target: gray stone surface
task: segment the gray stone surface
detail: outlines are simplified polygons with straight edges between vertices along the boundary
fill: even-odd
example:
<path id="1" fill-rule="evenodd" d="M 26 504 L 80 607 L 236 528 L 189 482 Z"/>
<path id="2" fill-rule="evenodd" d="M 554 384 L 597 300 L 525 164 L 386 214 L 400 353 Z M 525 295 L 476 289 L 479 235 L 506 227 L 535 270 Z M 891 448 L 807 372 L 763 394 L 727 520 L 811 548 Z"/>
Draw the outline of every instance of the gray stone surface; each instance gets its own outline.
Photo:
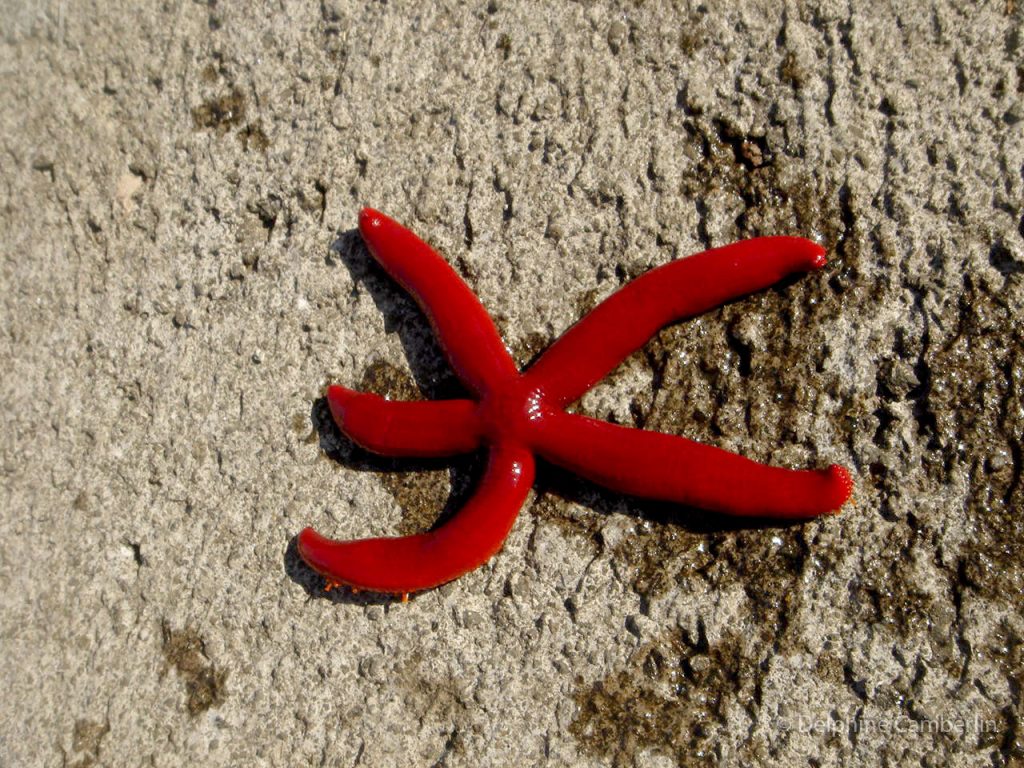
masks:
<path id="1" fill-rule="evenodd" d="M 389 2 L 5 2 L 0 26 L 0 230 L 2 234 L 0 498 L 0 765 L 361 765 L 1022 765 L 1024 646 L 1021 492 L 1024 77 L 1020 4 L 1003 3 L 563 3 L 493 0 L 467 6 Z M 423 528 L 469 489 L 480 462 L 382 463 L 352 450 L 325 421 L 321 390 L 331 380 L 400 396 L 444 397 L 455 387 L 415 306 L 373 266 L 352 232 L 361 205 L 380 207 L 438 246 L 480 295 L 523 363 L 629 277 L 692 251 L 761 233 L 815 236 L 833 255 L 827 269 L 666 330 L 579 404 L 587 414 L 708 440 L 758 459 L 796 466 L 842 462 L 855 470 L 857 500 L 840 515 L 793 527 L 741 526 L 691 510 L 622 498 L 546 470 L 501 554 L 481 570 L 406 603 L 331 593 L 297 561 L 291 539 L 307 523 L 342 538 Z"/>

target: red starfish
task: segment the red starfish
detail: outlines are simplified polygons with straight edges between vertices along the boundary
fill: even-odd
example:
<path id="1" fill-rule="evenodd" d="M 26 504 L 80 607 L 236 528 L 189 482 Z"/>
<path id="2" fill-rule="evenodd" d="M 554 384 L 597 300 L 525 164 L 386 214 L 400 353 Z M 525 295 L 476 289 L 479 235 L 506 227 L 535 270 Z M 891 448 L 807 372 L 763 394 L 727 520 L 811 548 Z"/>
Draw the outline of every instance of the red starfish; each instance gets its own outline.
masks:
<path id="1" fill-rule="evenodd" d="M 328 584 L 402 595 L 440 585 L 480 566 L 499 551 L 534 480 L 534 454 L 611 489 L 642 497 L 670 501 L 728 514 L 801 520 L 839 509 L 849 497 L 853 486 L 848 470 L 834 464 L 825 470 L 800 471 L 768 466 L 682 437 L 618 426 L 564 410 L 667 323 L 703 312 L 731 299 L 765 288 L 792 273 L 821 268 L 826 262 L 823 247 L 796 237 L 757 238 L 705 252 L 658 267 L 627 284 L 574 325 L 527 370 L 520 374 L 483 305 L 447 263 L 413 233 L 368 207 L 360 212 L 359 231 L 374 257 L 416 300 L 426 314 L 454 371 L 475 399 L 399 403 L 332 385 L 327 392 L 330 410 L 341 431 L 361 447 L 380 455 L 434 457 L 469 452 L 486 443 L 490 452 L 485 474 L 473 497 L 450 521 L 430 532 L 396 538 L 332 541 L 307 528 L 298 535 L 298 551 L 307 564 L 327 579 Z"/>

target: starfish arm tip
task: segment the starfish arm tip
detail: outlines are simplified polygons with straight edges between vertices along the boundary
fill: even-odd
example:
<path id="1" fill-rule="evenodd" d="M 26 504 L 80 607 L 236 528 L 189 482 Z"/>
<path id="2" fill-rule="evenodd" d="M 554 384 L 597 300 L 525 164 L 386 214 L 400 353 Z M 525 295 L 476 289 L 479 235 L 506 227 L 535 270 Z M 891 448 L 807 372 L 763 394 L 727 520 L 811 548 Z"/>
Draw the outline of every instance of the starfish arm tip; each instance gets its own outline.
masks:
<path id="1" fill-rule="evenodd" d="M 329 385 L 326 394 L 329 405 L 333 413 L 335 408 L 342 409 L 351 401 L 356 392 L 339 385 Z"/>
<path id="2" fill-rule="evenodd" d="M 326 396 L 329 410 L 335 423 L 343 433 L 350 434 L 346 429 L 346 417 L 351 411 L 360 397 L 366 399 L 368 395 L 337 385 L 332 385 L 328 387 Z"/>
<path id="3" fill-rule="evenodd" d="M 297 536 L 297 546 L 298 552 L 303 561 L 311 568 L 322 575 L 326 572 L 322 568 L 321 556 L 324 546 L 329 541 L 310 527 L 306 527 Z"/>
<path id="4" fill-rule="evenodd" d="M 850 473 L 844 466 L 833 464 L 826 470 L 831 486 L 832 484 L 835 502 L 834 512 L 837 514 L 851 497 L 854 487 L 854 482 Z"/>
<path id="5" fill-rule="evenodd" d="M 364 233 L 371 228 L 379 227 L 383 223 L 384 217 L 380 212 L 370 207 L 365 207 L 360 210 L 359 217 L 359 230 Z"/>
<path id="6" fill-rule="evenodd" d="M 795 247 L 800 259 L 805 262 L 808 270 L 816 270 L 824 267 L 828 264 L 827 252 L 826 248 L 821 244 L 810 239 L 797 237 L 789 237 L 788 239 Z"/>

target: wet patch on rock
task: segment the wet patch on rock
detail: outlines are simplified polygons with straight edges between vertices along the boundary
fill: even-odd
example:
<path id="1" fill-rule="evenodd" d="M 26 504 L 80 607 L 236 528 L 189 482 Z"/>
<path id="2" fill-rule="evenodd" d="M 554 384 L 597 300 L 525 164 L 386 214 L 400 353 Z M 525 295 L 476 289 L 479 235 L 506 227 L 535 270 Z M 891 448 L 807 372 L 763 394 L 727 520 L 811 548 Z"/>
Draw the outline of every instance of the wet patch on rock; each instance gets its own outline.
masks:
<path id="1" fill-rule="evenodd" d="M 263 128 L 261 121 L 246 122 L 247 98 L 241 89 L 232 85 L 228 91 L 207 98 L 198 106 L 192 109 L 191 116 L 196 130 L 211 130 L 220 135 L 224 135 L 238 127 L 237 136 L 244 150 L 264 152 L 270 147 L 270 141 Z M 217 82 L 218 74 L 211 68 L 207 68 L 201 78 L 206 82 Z"/>
<path id="2" fill-rule="evenodd" d="M 208 99 L 191 111 L 194 124 L 197 129 L 212 129 L 222 134 L 241 123 L 244 119 L 246 110 L 246 100 L 244 95 L 239 89 L 232 89 L 228 93 Z"/>
<path id="3" fill-rule="evenodd" d="M 607 759 L 615 766 L 634 766 L 644 753 L 657 753 L 675 760 L 679 766 L 718 765 L 716 745 L 727 738 L 726 727 L 735 700 L 753 700 L 759 672 L 758 667 L 743 650 L 742 638 L 732 636 L 711 647 L 701 627 L 696 638 L 679 633 L 641 647 L 633 654 L 624 669 L 591 685 L 581 685 L 574 697 L 578 714 L 569 729 L 586 753 Z"/>
<path id="4" fill-rule="evenodd" d="M 411 375 L 404 370 L 384 360 L 378 360 L 369 365 L 362 376 L 358 387 L 359 391 L 373 393 L 390 400 L 420 400 L 422 396 Z"/>
<path id="5" fill-rule="evenodd" d="M 186 695 L 186 705 L 190 715 L 195 716 L 223 703 L 226 693 L 227 671 L 216 667 L 208 658 L 204 640 L 195 629 L 188 627 L 178 630 L 173 629 L 165 622 L 162 629 L 165 670 L 171 666 L 175 669 L 184 682 Z"/>
<path id="6" fill-rule="evenodd" d="M 247 125 L 240 130 L 237 135 L 245 151 L 254 150 L 261 152 L 265 152 L 270 145 L 270 141 L 263 129 L 260 121 L 252 124 Z"/>
<path id="7" fill-rule="evenodd" d="M 1024 488 L 1021 481 L 1024 447 L 1024 345 L 1019 334 L 1019 320 L 998 292 L 986 291 L 968 276 L 962 295 L 946 319 L 952 332 L 943 341 L 929 344 L 923 356 L 920 429 L 925 431 L 929 449 L 922 457 L 930 479 L 944 484 L 966 474 L 971 491 L 966 510 L 973 533 L 960 565 L 963 585 L 994 601 L 1019 604 L 1024 594 L 1024 520 L 1019 513 L 1024 506 Z"/>
<path id="8" fill-rule="evenodd" d="M 110 722 L 99 722 L 81 718 L 75 721 L 72 734 L 72 751 L 78 757 L 66 764 L 72 768 L 90 768 L 95 765 L 99 764 L 101 742 L 110 730 Z"/>
<path id="9" fill-rule="evenodd" d="M 517 339 L 511 346 L 511 354 L 518 368 L 524 370 L 544 353 L 553 341 L 544 334 L 539 332 L 528 333 L 525 337 Z"/>
<path id="10" fill-rule="evenodd" d="M 586 491 L 577 485 L 574 490 L 567 491 L 567 486 L 572 485 L 572 480 L 567 474 L 540 461 L 537 470 L 536 495 L 533 503 L 530 507 L 530 514 L 539 520 L 558 529 L 567 538 L 577 538 L 594 542 L 595 552 L 600 550 L 600 529 L 607 516 L 594 509 L 583 495 Z M 580 499 L 582 504 L 572 504 L 567 501 Z M 552 479 L 557 475 L 558 479 Z"/>
<path id="11" fill-rule="evenodd" d="M 688 118 L 683 125 L 691 144 L 696 147 L 697 162 L 692 170 L 682 181 L 681 193 L 694 201 L 703 201 L 724 195 L 742 200 L 734 223 L 736 239 L 759 236 L 788 234 L 809 237 L 818 241 L 831 253 L 845 253 L 841 248 L 850 237 L 855 220 L 848 189 L 812 175 L 803 165 L 772 145 L 768 135 L 743 133 L 724 120 L 699 115 Z M 703 218 L 698 228 L 706 246 L 710 246 L 707 217 L 711 214 L 703 202 L 697 202 Z"/>

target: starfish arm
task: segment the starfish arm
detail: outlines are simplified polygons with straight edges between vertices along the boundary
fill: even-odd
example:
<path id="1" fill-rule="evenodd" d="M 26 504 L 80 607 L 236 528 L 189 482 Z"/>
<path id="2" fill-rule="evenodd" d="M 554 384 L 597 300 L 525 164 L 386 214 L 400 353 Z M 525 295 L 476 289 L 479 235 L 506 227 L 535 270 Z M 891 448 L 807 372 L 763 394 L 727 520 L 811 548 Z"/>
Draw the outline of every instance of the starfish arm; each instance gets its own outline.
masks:
<path id="1" fill-rule="evenodd" d="M 640 348 L 663 326 L 673 321 L 699 314 L 732 299 L 766 288 L 792 273 L 821 268 L 826 262 L 824 249 L 811 241 L 795 237 L 766 237 L 752 239 L 696 254 L 659 267 L 635 279 L 610 296 L 574 325 L 547 350 L 524 375 L 545 394 L 549 402 L 563 406 L 575 401 L 630 354 Z"/>
<path id="2" fill-rule="evenodd" d="M 360 212 L 359 223 L 360 232 L 371 253 L 390 275 L 413 296 L 429 320 L 448 359 L 459 378 L 474 393 L 481 395 L 496 383 L 518 374 L 515 364 L 505 348 L 492 320 L 477 297 L 443 259 L 413 233 L 386 216 L 370 208 L 365 208 Z"/>
<path id="3" fill-rule="evenodd" d="M 307 527 L 298 536 L 298 550 L 304 562 L 331 582 L 383 593 L 408 593 L 436 587 L 479 567 L 500 550 L 532 485 L 534 477 L 534 460 L 531 452 L 521 445 L 505 444 L 492 447 L 487 468 L 481 483 L 468 503 L 448 522 L 432 531 L 405 537 L 339 541 L 331 541 Z"/>
<path id="4" fill-rule="evenodd" d="M 340 386 L 332 386 L 328 388 L 327 399 L 333 419 L 343 433 L 361 447 L 376 454 L 389 456 L 430 457 L 448 456 L 474 451 L 481 443 L 481 429 L 474 401 L 465 399 L 437 401 L 390 401 L 374 394 L 357 392 Z"/>
<path id="5" fill-rule="evenodd" d="M 618 426 L 583 416 L 558 412 L 550 415 L 537 425 L 531 441 L 539 456 L 610 489 L 646 498 L 675 502 L 730 515 L 769 517 L 783 519 L 804 519 L 839 510 L 851 495 L 852 481 L 847 470 L 837 465 L 821 470 L 793 470 L 765 465 L 726 451 L 678 436 Z"/>

